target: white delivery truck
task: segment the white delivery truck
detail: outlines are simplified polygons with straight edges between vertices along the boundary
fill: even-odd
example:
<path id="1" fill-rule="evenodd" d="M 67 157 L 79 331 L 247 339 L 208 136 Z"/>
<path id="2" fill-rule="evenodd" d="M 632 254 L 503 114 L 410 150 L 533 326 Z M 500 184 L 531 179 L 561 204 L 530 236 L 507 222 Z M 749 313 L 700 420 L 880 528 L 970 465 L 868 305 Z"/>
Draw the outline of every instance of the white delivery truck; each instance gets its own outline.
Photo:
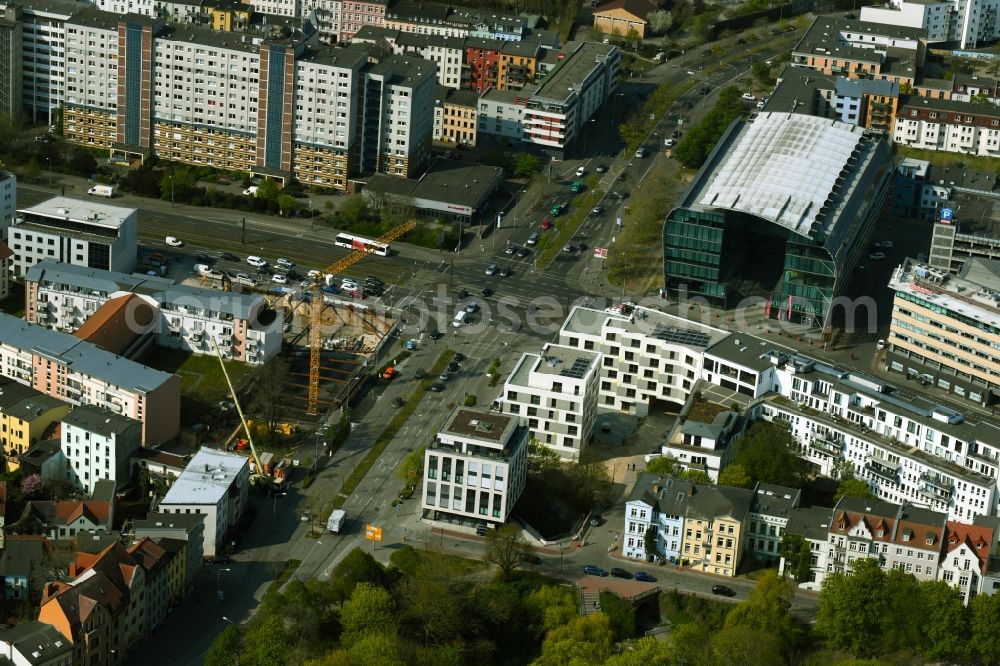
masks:
<path id="1" fill-rule="evenodd" d="M 468 314 L 465 310 L 459 310 L 454 317 L 453 322 L 453 327 L 459 328 L 465 324 Z"/>
<path id="2" fill-rule="evenodd" d="M 327 531 L 334 533 L 339 533 L 343 527 L 346 520 L 346 511 L 340 509 L 336 509 L 331 514 L 327 522 Z"/>
<path id="3" fill-rule="evenodd" d="M 114 187 L 109 185 L 95 185 L 88 189 L 87 193 L 90 195 L 99 196 L 109 198 L 113 197 L 114 193 Z"/>

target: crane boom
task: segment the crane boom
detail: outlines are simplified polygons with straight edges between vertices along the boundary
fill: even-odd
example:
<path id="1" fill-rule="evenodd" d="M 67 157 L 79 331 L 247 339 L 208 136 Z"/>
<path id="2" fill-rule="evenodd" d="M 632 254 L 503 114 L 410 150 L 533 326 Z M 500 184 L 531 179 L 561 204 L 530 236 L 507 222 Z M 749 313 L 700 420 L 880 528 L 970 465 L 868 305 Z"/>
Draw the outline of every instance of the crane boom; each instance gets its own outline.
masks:
<path id="1" fill-rule="evenodd" d="M 227 371 L 225 367 L 223 358 L 217 342 L 213 336 L 211 338 L 215 351 L 220 363 L 224 377 L 232 398 L 243 428 L 247 438 L 256 467 L 256 473 L 262 476 L 265 472 L 256 451 L 250 431 L 240 405 L 238 398 L 232 385 Z"/>
<path id="2" fill-rule="evenodd" d="M 322 295 L 322 282 L 324 274 L 337 274 L 343 272 L 370 254 L 366 249 L 359 249 L 331 265 L 317 275 L 314 281 L 311 305 L 310 346 L 310 363 L 307 414 L 312 415 L 318 415 L 319 385 L 319 378 L 321 359 L 322 334 L 321 330 L 323 302 Z M 415 220 L 410 220 L 390 230 L 376 241 L 387 244 L 398 238 L 414 228 L 416 224 Z"/>

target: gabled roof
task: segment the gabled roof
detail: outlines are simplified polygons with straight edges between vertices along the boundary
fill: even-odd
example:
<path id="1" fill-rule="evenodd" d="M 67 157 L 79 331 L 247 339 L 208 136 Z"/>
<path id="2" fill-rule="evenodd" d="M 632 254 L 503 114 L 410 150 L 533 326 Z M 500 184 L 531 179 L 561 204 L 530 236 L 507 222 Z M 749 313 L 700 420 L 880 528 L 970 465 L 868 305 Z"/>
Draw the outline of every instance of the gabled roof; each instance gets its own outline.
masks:
<path id="1" fill-rule="evenodd" d="M 134 543 L 128 548 L 128 552 L 139 564 L 147 573 L 154 573 L 164 568 L 169 560 L 168 551 L 149 538 L 143 538 Z"/>
<path id="2" fill-rule="evenodd" d="M 981 575 L 985 575 L 988 569 L 994 534 L 992 529 L 983 525 L 971 525 L 954 521 L 947 521 L 945 535 L 945 551 L 948 555 L 965 544 L 978 558 L 978 569 Z"/>
<path id="3" fill-rule="evenodd" d="M 43 501 L 30 501 L 25 510 L 31 512 L 44 524 L 50 527 L 66 526 L 82 517 L 86 518 L 96 526 L 109 527 L 108 523 L 110 518 L 111 506 L 110 501 L 77 500 Z"/>
<path id="4" fill-rule="evenodd" d="M 60 656 L 69 655 L 72 651 L 73 645 L 52 626 L 46 623 L 33 620 L 12 626 L 0 630 L 0 640 L 11 646 L 12 651 L 19 653 L 24 663 L 33 664 L 51 663 Z M 6 663 L 15 663 L 10 660 Z"/>

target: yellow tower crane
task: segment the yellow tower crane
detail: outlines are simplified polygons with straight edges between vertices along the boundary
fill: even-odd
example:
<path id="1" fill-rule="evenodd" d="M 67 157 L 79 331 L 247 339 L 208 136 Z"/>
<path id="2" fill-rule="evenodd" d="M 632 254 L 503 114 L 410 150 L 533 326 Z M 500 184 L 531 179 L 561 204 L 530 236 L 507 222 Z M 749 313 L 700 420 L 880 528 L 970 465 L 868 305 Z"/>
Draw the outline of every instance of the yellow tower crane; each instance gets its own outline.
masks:
<path id="1" fill-rule="evenodd" d="M 321 330 L 322 320 L 321 315 L 323 307 L 322 284 L 325 274 L 340 274 L 370 254 L 367 249 L 359 249 L 323 270 L 314 280 L 311 305 L 310 344 L 310 363 L 307 414 L 312 415 L 318 415 L 319 387 L 322 340 L 322 334 Z M 386 244 L 405 234 L 416 226 L 416 222 L 411 220 L 392 229 L 375 241 Z"/>

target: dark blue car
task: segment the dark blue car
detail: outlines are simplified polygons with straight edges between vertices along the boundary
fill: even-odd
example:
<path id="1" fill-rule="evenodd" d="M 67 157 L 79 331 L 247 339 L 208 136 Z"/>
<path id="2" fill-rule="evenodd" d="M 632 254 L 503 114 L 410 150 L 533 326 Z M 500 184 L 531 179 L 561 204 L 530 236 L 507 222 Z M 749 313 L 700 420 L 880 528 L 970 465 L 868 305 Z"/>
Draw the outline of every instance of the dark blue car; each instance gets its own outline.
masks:
<path id="1" fill-rule="evenodd" d="M 609 572 L 601 568 L 594 565 L 585 565 L 583 568 L 584 573 L 587 574 L 602 577 L 607 577 L 609 574 Z"/>

